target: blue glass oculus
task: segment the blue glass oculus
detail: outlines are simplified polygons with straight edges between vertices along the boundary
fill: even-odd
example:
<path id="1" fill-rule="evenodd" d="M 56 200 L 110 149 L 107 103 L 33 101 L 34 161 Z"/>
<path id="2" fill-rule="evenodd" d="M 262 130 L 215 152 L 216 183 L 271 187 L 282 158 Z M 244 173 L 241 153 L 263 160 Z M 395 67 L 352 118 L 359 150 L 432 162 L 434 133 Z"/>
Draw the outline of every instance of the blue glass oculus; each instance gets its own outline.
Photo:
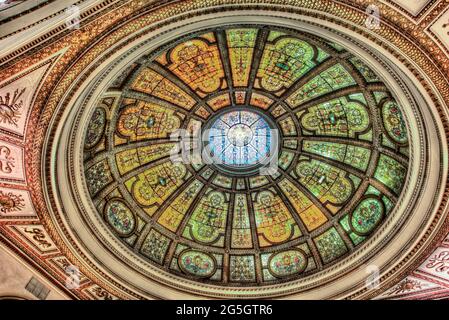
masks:
<path id="1" fill-rule="evenodd" d="M 226 112 L 214 119 L 207 133 L 207 142 L 209 155 L 215 164 L 224 165 L 230 168 L 245 168 L 260 164 L 271 156 L 274 139 L 272 128 L 266 118 L 260 114 L 252 111 L 244 110 Z"/>

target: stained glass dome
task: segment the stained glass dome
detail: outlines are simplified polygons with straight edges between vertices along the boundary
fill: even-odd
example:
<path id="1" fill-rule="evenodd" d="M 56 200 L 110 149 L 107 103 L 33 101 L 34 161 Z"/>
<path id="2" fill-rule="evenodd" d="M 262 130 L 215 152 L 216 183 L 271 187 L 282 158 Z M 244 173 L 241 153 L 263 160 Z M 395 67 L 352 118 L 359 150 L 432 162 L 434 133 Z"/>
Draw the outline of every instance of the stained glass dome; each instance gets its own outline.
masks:
<path id="1" fill-rule="evenodd" d="M 327 268 L 356 253 L 366 240 L 373 236 L 398 203 L 406 179 L 409 162 L 408 133 L 401 107 L 380 77 L 367 63 L 340 45 L 306 33 L 273 27 L 247 25 L 205 30 L 182 37 L 141 58 L 116 78 L 92 115 L 85 134 L 84 165 L 86 185 L 92 202 L 105 225 L 123 245 L 153 266 L 176 277 L 222 286 L 261 286 L 305 278 Z M 179 129 L 195 134 L 209 128 L 208 143 L 201 145 L 219 162 L 195 161 L 175 161 L 173 153 L 182 142 L 172 137 Z M 274 171 L 264 174 L 252 169 L 273 153 L 277 155 Z"/>

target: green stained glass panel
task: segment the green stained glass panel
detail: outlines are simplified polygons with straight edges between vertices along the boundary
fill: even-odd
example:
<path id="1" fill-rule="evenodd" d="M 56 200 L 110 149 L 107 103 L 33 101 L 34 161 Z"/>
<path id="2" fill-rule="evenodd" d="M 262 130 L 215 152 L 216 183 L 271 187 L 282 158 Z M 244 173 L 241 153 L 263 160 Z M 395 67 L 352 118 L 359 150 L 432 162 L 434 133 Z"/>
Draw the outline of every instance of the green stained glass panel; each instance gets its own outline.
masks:
<path id="1" fill-rule="evenodd" d="M 245 194 L 236 194 L 234 202 L 234 211 L 233 216 L 232 227 L 231 248 L 252 248 L 252 237 L 250 225 L 248 204 L 247 199 Z"/>
<path id="2" fill-rule="evenodd" d="M 400 144 L 404 144 L 408 142 L 407 131 L 405 122 L 401 111 L 398 105 L 393 101 L 389 101 L 383 105 L 382 110 L 382 118 L 385 129 L 392 140 Z"/>
<path id="3" fill-rule="evenodd" d="M 390 140 L 386 134 L 382 134 L 382 140 L 381 138 L 382 144 L 383 146 L 388 147 L 394 149 L 396 148 L 396 145 Z"/>
<path id="4" fill-rule="evenodd" d="M 331 42 L 327 43 L 334 48 L 336 50 L 340 52 L 345 50 L 345 48 L 339 44 Z"/>
<path id="5" fill-rule="evenodd" d="M 362 200 L 360 203 L 352 213 L 350 216 L 351 217 L 350 221 L 352 228 L 357 234 L 362 235 L 366 235 L 372 232 L 376 226 L 380 223 L 384 215 L 384 205 L 379 199 L 372 197 Z"/>
<path id="6" fill-rule="evenodd" d="M 340 221 L 340 224 L 351 239 L 351 241 L 355 244 L 353 245 L 357 245 L 363 242 L 366 238 L 366 237 L 358 235 L 352 231 L 349 225 L 349 215 L 345 215 Z"/>
<path id="7" fill-rule="evenodd" d="M 334 227 L 333 227 L 328 230 L 319 236 L 314 239 L 316 245 L 320 255 L 322 259 L 325 264 L 330 262 L 341 256 L 347 252 L 347 248 L 343 240 L 337 231 Z"/>
<path id="8" fill-rule="evenodd" d="M 279 37 L 287 35 L 285 32 L 279 31 L 270 31 L 269 35 L 268 36 L 267 40 L 271 42 L 273 41 Z"/>
<path id="9" fill-rule="evenodd" d="M 357 93 L 355 94 L 351 94 L 348 96 L 350 99 L 351 100 L 355 100 L 361 102 L 361 103 L 366 105 L 366 100 L 363 93 Z"/>
<path id="10" fill-rule="evenodd" d="M 232 255 L 230 258 L 230 280 L 234 282 L 238 282 L 255 281 L 255 267 L 254 256 L 236 256 Z"/>
<path id="11" fill-rule="evenodd" d="M 380 81 L 380 80 L 377 76 L 373 71 L 373 70 L 368 67 L 363 61 L 356 57 L 349 59 L 359 72 L 360 72 L 367 82 L 373 82 Z"/>
<path id="12" fill-rule="evenodd" d="M 374 92 L 373 94 L 377 103 L 379 103 L 385 98 L 389 96 L 388 93 L 384 92 Z"/>
<path id="13" fill-rule="evenodd" d="M 328 142 L 324 141 L 319 141 L 305 140 L 303 143 L 303 151 L 309 152 L 315 154 L 320 155 L 324 157 L 336 160 L 350 165 L 358 169 L 365 171 L 369 163 L 371 152 L 369 149 L 344 144 Z"/>
<path id="14" fill-rule="evenodd" d="M 394 204 L 388 197 L 384 196 L 383 195 L 382 199 L 385 205 L 386 210 L 386 214 L 387 214 L 391 211 L 394 206 Z"/>
<path id="15" fill-rule="evenodd" d="M 375 195 L 380 196 L 381 192 L 376 188 L 371 185 L 370 184 L 365 193 L 365 195 Z"/>
<path id="16" fill-rule="evenodd" d="M 278 38 L 273 44 L 267 43 L 264 50 L 257 76 L 260 80 L 260 85 L 266 90 L 275 92 L 289 87 L 304 74 L 316 65 L 312 60 L 314 56 L 314 48 L 308 43 L 298 39 L 287 37 L 289 38 Z"/>
<path id="17" fill-rule="evenodd" d="M 400 153 L 406 156 L 407 157 L 409 157 L 409 148 L 407 147 L 403 147 L 399 149 Z"/>
<path id="18" fill-rule="evenodd" d="M 399 195 L 403 187 L 407 171 L 405 167 L 397 161 L 383 154 L 380 157 L 378 165 L 376 169 L 374 177 L 388 187 L 398 195 Z"/>
<path id="19" fill-rule="evenodd" d="M 318 49 L 318 55 L 317 60 L 318 62 L 322 62 L 323 61 L 329 57 L 331 56 L 325 51 L 319 48 Z"/>
<path id="20" fill-rule="evenodd" d="M 370 130 L 365 134 L 361 135 L 358 136 L 360 140 L 364 140 L 367 141 L 372 142 L 373 138 L 373 132 L 374 131 Z"/>
<path id="21" fill-rule="evenodd" d="M 166 237 L 158 232 L 154 229 L 151 230 L 145 239 L 142 245 L 141 250 L 142 254 L 146 256 L 157 263 L 162 264 L 167 250 L 171 242 L 171 240 Z"/>
<path id="22" fill-rule="evenodd" d="M 334 100 L 308 108 L 306 113 L 302 113 L 298 112 L 297 114 L 300 119 L 300 121 L 302 128 L 315 134 L 321 136 L 355 137 L 357 133 L 365 132 L 370 127 L 370 119 L 367 110 L 364 105 L 357 102 L 349 102 L 344 98 Z"/>
<path id="23" fill-rule="evenodd" d="M 353 183 L 355 188 L 357 189 L 360 186 L 361 180 L 362 182 L 361 178 L 358 177 L 354 175 L 350 174 L 349 176 Z"/>
<path id="24" fill-rule="evenodd" d="M 309 161 L 301 161 L 297 166 L 296 171 L 299 177 L 300 182 L 304 186 L 322 202 L 324 203 L 328 201 L 334 204 L 343 204 L 348 200 L 352 193 L 353 189 L 351 181 L 346 176 L 346 172 L 323 162 L 316 160 Z"/>
<path id="25" fill-rule="evenodd" d="M 221 246 L 221 243 L 215 244 L 224 234 L 228 207 L 228 203 L 223 193 L 213 191 L 206 196 L 204 196 L 196 207 L 189 220 L 187 226 L 184 230 L 183 235 L 187 238 L 192 238 L 202 243 L 208 243 L 212 245 Z"/>
<path id="26" fill-rule="evenodd" d="M 247 86 L 251 68 L 252 60 L 257 33 L 257 29 L 232 29 L 226 31 L 228 48 L 229 48 L 229 57 L 233 82 L 235 87 Z"/>
<path id="27" fill-rule="evenodd" d="M 285 170 L 289 167 L 292 162 L 294 158 L 294 153 L 290 152 L 283 151 L 280 156 L 279 159 L 278 163 L 281 168 Z"/>
<path id="28" fill-rule="evenodd" d="M 342 65 L 338 64 L 326 70 L 293 93 L 286 101 L 290 106 L 295 107 L 305 102 L 317 97 L 341 88 L 356 84 L 356 82 L 345 68 Z"/>

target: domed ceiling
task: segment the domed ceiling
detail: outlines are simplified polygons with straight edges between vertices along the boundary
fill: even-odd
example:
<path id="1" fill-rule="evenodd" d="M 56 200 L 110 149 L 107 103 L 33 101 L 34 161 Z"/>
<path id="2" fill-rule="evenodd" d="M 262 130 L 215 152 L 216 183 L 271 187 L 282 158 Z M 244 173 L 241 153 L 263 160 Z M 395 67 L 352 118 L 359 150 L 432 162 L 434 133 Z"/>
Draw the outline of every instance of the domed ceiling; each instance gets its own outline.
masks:
<path id="1" fill-rule="evenodd" d="M 446 267 L 449 255 L 449 185 L 448 181 L 449 99 L 449 1 L 439 0 L 357 0 L 188 0 L 69 0 L 38 3 L 23 1 L 0 8 L 0 254 L 5 247 L 63 295 L 75 299 L 184 299 L 229 298 L 346 299 L 448 297 L 449 279 Z"/>
<path id="2" fill-rule="evenodd" d="M 360 245 L 373 235 L 395 206 L 403 188 L 409 163 L 408 133 L 401 109 L 378 74 L 361 59 L 340 46 L 313 35 L 280 28 L 246 25 L 207 30 L 185 35 L 140 59 L 114 80 L 109 90 L 120 92 L 118 97 L 106 97 L 99 102 L 90 119 L 84 139 L 84 165 L 86 184 L 98 214 L 121 241 L 152 264 L 173 274 L 197 281 L 223 285 L 272 284 L 306 276 L 327 268 L 357 251 Z"/>

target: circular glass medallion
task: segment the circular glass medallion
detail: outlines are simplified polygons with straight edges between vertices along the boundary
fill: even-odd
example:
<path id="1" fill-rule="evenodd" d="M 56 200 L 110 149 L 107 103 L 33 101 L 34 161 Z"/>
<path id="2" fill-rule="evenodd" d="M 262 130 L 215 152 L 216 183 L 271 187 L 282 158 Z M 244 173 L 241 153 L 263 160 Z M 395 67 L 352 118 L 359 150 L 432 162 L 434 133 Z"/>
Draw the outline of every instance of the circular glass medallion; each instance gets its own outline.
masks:
<path id="1" fill-rule="evenodd" d="M 273 124 L 263 113 L 256 111 L 243 109 L 239 110 L 234 110 L 221 113 L 210 121 L 204 136 L 207 154 L 213 164 L 217 167 L 231 173 L 243 173 L 248 174 L 253 172 L 262 166 L 267 166 L 274 155 L 277 151 L 277 133 Z"/>

